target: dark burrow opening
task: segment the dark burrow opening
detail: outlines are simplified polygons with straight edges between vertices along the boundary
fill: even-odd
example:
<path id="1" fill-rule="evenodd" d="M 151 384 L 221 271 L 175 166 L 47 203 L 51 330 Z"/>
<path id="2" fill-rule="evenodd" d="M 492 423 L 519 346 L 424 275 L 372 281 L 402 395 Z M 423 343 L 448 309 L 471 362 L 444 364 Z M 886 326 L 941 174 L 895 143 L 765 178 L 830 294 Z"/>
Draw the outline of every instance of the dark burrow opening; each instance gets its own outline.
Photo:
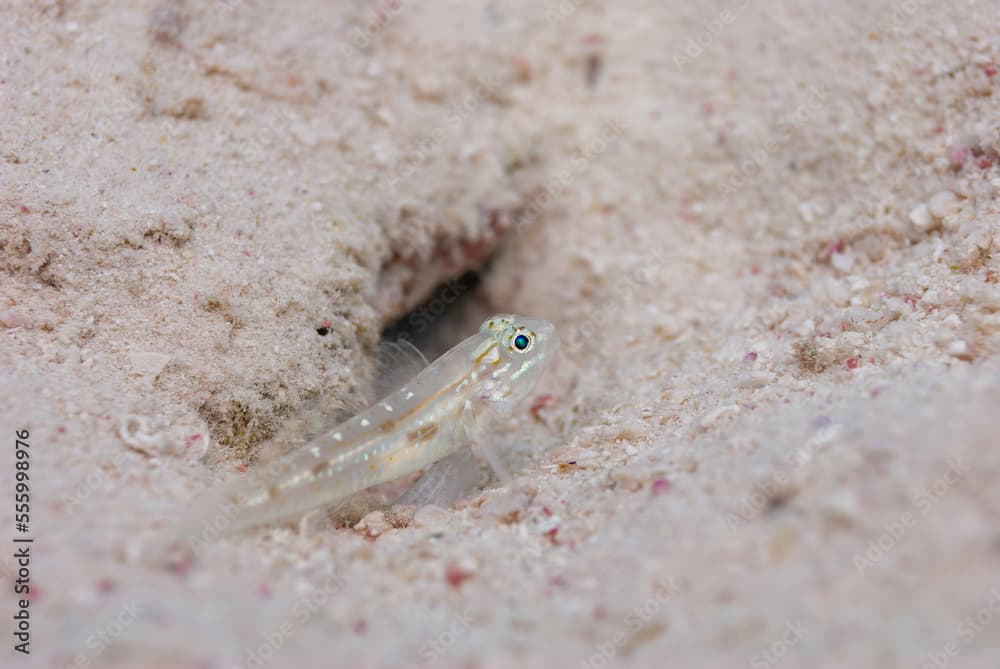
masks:
<path id="1" fill-rule="evenodd" d="M 476 332 L 483 321 L 491 315 L 491 308 L 479 289 L 486 268 L 469 271 L 458 277 L 442 284 L 421 304 L 383 329 L 383 341 L 407 340 L 419 349 L 430 363 L 462 340 Z"/>

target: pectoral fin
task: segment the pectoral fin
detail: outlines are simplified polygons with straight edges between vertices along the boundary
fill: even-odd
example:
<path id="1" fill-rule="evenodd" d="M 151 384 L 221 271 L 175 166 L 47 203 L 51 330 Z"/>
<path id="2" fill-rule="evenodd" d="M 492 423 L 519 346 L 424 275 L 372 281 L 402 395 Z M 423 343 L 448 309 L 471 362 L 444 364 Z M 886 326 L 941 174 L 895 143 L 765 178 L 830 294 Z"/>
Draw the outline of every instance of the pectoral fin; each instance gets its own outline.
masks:
<path id="1" fill-rule="evenodd" d="M 481 479 L 480 463 L 467 448 L 463 448 L 430 466 L 417 482 L 393 503 L 411 505 L 418 507 L 431 504 L 447 508 L 456 500 L 475 488 Z"/>
<path id="2" fill-rule="evenodd" d="M 467 405 L 462 412 L 461 422 L 470 441 L 470 448 L 488 464 L 502 484 L 506 486 L 511 483 L 512 477 L 509 471 L 503 463 L 497 450 L 491 446 L 484 423 L 483 415 L 471 405 Z"/>

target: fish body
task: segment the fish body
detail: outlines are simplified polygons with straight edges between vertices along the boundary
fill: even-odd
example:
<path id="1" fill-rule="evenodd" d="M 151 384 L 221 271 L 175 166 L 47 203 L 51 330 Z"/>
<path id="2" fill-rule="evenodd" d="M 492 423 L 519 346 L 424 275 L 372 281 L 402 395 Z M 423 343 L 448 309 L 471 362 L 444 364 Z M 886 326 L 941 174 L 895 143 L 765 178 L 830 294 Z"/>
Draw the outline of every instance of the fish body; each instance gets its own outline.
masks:
<path id="1" fill-rule="evenodd" d="M 510 315 L 497 315 L 484 322 L 478 333 L 464 340 L 399 388 L 359 414 L 333 428 L 297 450 L 259 468 L 227 493 L 223 506 L 227 510 L 229 531 L 303 515 L 315 509 L 333 505 L 360 491 L 421 470 L 482 436 L 478 426 L 486 413 L 505 414 L 529 394 L 558 349 L 558 338 L 554 326 L 546 321 Z"/>

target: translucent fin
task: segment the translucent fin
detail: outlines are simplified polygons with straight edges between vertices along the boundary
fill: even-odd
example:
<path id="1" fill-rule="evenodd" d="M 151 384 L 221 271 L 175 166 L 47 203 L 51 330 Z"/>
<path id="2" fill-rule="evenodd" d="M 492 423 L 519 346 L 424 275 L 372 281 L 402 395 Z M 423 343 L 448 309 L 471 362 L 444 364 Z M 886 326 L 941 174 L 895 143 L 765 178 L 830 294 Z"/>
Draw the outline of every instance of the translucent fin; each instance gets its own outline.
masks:
<path id="1" fill-rule="evenodd" d="M 476 489 L 483 478 L 481 462 L 485 462 L 504 486 L 509 485 L 513 478 L 496 450 L 491 446 L 487 435 L 486 424 L 488 418 L 472 407 L 466 407 L 462 412 L 461 419 L 454 429 L 465 433 L 454 437 L 463 441 L 466 446 L 428 468 L 417 482 L 405 493 L 395 500 L 394 504 L 421 506 L 432 504 L 443 507 L 449 506 L 457 499 Z"/>
<path id="2" fill-rule="evenodd" d="M 470 406 L 466 406 L 462 413 L 461 421 L 468 437 L 472 450 L 490 466 L 502 485 L 506 486 L 511 483 L 512 477 L 496 449 L 491 446 L 487 434 L 486 423 L 487 417 L 483 411 L 478 411 Z"/>
<path id="3" fill-rule="evenodd" d="M 498 451 L 489 444 L 485 442 L 481 442 L 472 446 L 472 450 L 490 466 L 497 478 L 503 486 L 509 486 L 513 479 L 511 474 L 500 458 Z"/>
<path id="4" fill-rule="evenodd" d="M 427 359 L 413 343 L 405 339 L 401 339 L 394 341 L 381 341 L 376 351 L 376 376 L 374 397 L 376 402 L 402 387 L 420 372 L 429 365 Z"/>
<path id="5" fill-rule="evenodd" d="M 419 507 L 431 504 L 447 508 L 457 499 L 467 494 L 478 485 L 482 476 L 479 462 L 469 449 L 462 448 L 456 452 L 432 465 L 410 489 L 394 501 L 394 504 L 409 505 Z"/>

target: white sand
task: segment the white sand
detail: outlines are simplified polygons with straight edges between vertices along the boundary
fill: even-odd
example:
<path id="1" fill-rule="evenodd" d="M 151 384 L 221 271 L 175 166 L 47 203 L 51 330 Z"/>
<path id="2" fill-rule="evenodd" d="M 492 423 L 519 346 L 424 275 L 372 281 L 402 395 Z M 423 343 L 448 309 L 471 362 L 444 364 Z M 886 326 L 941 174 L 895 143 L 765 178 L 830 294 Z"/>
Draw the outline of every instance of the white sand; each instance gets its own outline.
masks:
<path id="1" fill-rule="evenodd" d="M 513 666 L 987 666 L 1000 655 L 1000 505 L 997 400 L 1000 395 L 1000 107 L 1000 8 L 995 3 L 643 2 L 302 2 L 281 10 L 251 1 L 135 3 L 95 1 L 0 4 L 0 416 L 9 443 L 16 429 L 31 429 L 33 493 L 33 655 L 38 666 L 144 667 Z M 329 412 L 354 405 L 369 392 L 371 354 L 381 328 L 496 251 L 475 294 L 443 326 L 424 309 L 404 318 L 402 329 L 441 348 L 472 330 L 491 310 L 527 313 L 556 321 L 564 343 L 560 364 L 537 391 L 553 401 L 534 415 L 524 406 L 501 436 L 517 475 L 513 487 L 476 490 L 452 508 L 425 507 L 410 521 L 301 535 L 288 526 L 221 542 L 191 564 L 151 553 L 166 528 L 206 485 L 237 476 L 288 415 L 322 390 Z M 13 488 L 13 447 L 4 448 L 4 490 Z"/>

